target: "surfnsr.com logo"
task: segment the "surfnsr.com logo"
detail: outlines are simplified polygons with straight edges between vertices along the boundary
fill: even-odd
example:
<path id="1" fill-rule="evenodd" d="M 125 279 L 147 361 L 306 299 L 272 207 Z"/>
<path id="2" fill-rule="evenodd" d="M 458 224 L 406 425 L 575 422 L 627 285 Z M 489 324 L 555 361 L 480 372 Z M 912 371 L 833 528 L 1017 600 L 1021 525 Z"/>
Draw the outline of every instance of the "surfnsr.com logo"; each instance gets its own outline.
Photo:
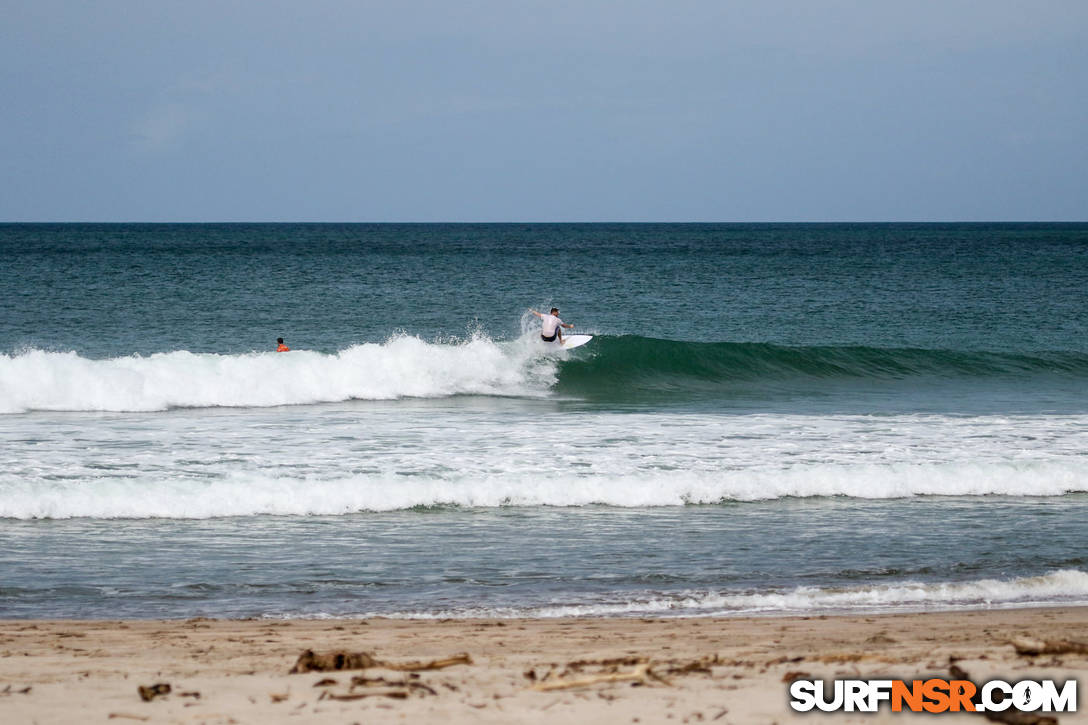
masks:
<path id="1" fill-rule="evenodd" d="M 1077 680 L 1067 680 L 1060 687 L 1054 680 L 1027 680 L 1011 683 L 1001 680 L 991 680 L 979 686 L 968 680 L 934 679 L 924 680 L 861 679 L 845 680 L 795 680 L 789 687 L 791 709 L 800 712 L 818 711 L 875 712 L 886 702 L 894 713 L 904 711 L 933 713 L 956 712 L 1000 712 L 1012 708 L 1024 712 L 1077 712 Z"/>

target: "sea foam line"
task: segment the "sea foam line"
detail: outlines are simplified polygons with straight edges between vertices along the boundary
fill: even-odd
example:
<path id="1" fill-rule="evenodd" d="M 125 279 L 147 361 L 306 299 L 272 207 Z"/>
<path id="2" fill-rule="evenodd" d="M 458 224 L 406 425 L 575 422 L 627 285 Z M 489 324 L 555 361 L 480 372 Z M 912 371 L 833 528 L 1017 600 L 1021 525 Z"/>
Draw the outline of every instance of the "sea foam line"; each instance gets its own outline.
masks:
<path id="1" fill-rule="evenodd" d="M 378 474 L 334 478 L 296 477 L 249 471 L 213 476 L 105 476 L 97 478 L 32 479 L 8 473 L 0 477 L 0 518 L 30 519 L 103 518 L 134 518 L 197 519 L 267 515 L 298 516 L 333 516 L 439 506 L 474 508 L 517 507 L 575 507 L 599 505 L 628 508 L 700 505 L 796 498 L 843 496 L 862 499 L 906 498 L 916 496 L 1057 496 L 1088 491 L 1088 463 L 1060 461 L 1024 463 L 893 465 L 814 465 L 775 471 L 750 470 L 704 473 L 678 471 L 628 476 L 582 476 L 554 471 L 531 474 L 476 475 L 448 478 Z"/>
<path id="2" fill-rule="evenodd" d="M 383 616 L 409 619 L 456 618 L 533 618 L 654 616 L 679 617 L 808 614 L 819 612 L 840 613 L 1006 608 L 1064 605 L 1083 605 L 1088 603 L 1088 572 L 1064 568 L 1041 575 L 1003 579 L 983 579 L 954 582 L 931 582 L 909 581 L 852 587 L 815 587 L 803 586 L 775 591 L 723 591 L 647 592 L 635 595 L 619 594 L 611 596 L 612 601 L 521 607 L 469 607 L 436 611 L 418 610 L 393 613 L 367 613 L 360 616 Z"/>

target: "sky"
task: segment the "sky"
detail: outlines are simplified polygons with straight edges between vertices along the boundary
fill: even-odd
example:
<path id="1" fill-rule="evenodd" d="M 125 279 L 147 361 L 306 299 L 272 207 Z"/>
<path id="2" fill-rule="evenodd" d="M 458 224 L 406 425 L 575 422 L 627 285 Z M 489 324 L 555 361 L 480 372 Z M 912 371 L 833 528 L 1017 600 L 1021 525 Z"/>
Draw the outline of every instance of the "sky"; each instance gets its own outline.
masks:
<path id="1" fill-rule="evenodd" d="M 98 0 L 0 0 L 0 221 L 189 221 L 470 222 L 657 221 L 694 222 L 1088 220 L 1088 3 L 1083 0 L 654 0 L 389 0 L 214 0 Z"/>

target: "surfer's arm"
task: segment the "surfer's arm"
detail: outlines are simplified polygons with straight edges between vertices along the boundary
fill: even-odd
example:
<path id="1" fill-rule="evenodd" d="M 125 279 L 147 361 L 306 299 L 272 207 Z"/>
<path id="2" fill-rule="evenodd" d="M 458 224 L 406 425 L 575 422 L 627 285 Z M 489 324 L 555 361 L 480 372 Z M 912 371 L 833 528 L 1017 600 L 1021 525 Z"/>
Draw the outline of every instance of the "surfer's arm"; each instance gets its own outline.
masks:
<path id="1" fill-rule="evenodd" d="M 532 308 L 529 308 L 529 311 L 533 314 L 540 318 L 543 318 L 544 316 L 543 314 L 539 312 Z"/>

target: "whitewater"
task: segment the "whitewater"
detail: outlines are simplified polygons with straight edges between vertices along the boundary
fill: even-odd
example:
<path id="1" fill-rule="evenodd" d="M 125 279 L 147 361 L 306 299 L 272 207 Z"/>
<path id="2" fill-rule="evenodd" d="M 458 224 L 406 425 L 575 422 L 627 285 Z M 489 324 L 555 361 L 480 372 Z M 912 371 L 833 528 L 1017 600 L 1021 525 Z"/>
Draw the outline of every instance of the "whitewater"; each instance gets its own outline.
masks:
<path id="1" fill-rule="evenodd" d="M 299 350 L 286 354 L 264 352 L 230 355 L 181 351 L 90 360 L 74 352 L 23 351 L 12 355 L 0 355 L 0 415 L 40 410 L 87 411 L 158 411 L 181 407 L 261 407 L 355 400 L 384 400 L 405 397 L 442 397 L 461 394 L 494 395 L 542 395 L 555 381 L 554 361 L 527 337 L 504 345 L 480 336 L 460 344 L 433 344 L 409 335 L 399 335 L 381 343 L 355 345 L 333 354 Z"/>

